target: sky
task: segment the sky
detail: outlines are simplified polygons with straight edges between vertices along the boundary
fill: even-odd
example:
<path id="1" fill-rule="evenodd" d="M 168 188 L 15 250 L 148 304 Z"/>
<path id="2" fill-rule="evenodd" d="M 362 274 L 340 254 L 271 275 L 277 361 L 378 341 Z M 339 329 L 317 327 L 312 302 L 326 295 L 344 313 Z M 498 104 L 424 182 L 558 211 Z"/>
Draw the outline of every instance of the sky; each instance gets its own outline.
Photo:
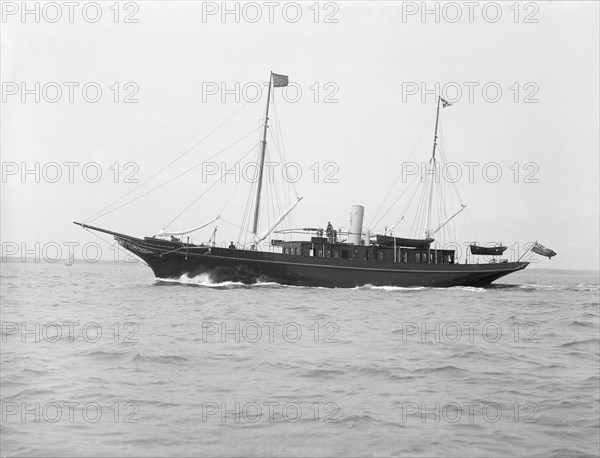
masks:
<path id="1" fill-rule="evenodd" d="M 208 162 L 229 167 L 250 151 L 241 164 L 254 161 L 266 94 L 259 100 L 255 89 L 267 82 L 271 71 L 289 76 L 292 87 L 275 89 L 276 116 L 287 160 L 297 163 L 302 176 L 293 186 L 303 200 L 293 213 L 293 227 L 347 227 L 351 204 L 365 206 L 365 226 L 372 224 L 377 210 L 400 196 L 415 163 L 419 168 L 431 155 L 437 95 L 454 103 L 441 111 L 440 150 L 461 176 L 454 185 L 467 209 L 453 221 L 458 242 L 503 243 L 514 256 L 536 240 L 559 253 L 554 259 L 534 258 L 538 268 L 599 269 L 599 7 L 597 2 L 478 2 L 429 2 L 424 12 L 422 2 L 276 2 L 228 3 L 224 12 L 222 2 L 156 2 L 80 3 L 71 12 L 65 3 L 29 3 L 24 15 L 22 2 L 3 2 L 1 29 L 1 222 L 2 254 L 20 255 L 24 249 L 37 250 L 51 259 L 59 245 L 65 258 L 70 244 L 76 244 L 75 257 L 81 257 L 84 244 L 100 243 L 105 260 L 113 256 L 108 243 L 71 223 L 86 220 L 129 192 L 119 205 L 196 166 L 190 173 L 90 223 L 135 236 L 153 235 L 165 226 L 174 230 L 197 226 L 222 214 L 218 242 L 237 240 L 251 186 L 230 176 L 217 187 Z M 368 227 L 377 233 L 398 220 L 405 202 L 401 199 L 378 226 Z M 207 241 L 213 225 L 194 235 L 194 240 Z M 169 226 L 169 222 L 206 190 L 206 194 Z M 143 183 L 187 151 L 191 150 L 159 176 Z M 244 139 L 212 160 L 214 154 L 247 135 Z M 269 159 L 279 160 L 269 138 Z M 400 181 L 384 199 L 399 175 Z"/>

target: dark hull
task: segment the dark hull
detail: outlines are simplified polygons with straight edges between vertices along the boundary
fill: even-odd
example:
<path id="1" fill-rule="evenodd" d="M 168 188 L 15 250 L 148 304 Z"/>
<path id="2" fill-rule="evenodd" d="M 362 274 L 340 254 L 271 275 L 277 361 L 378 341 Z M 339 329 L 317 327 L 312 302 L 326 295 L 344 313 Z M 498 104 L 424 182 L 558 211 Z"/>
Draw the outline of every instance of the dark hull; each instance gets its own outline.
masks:
<path id="1" fill-rule="evenodd" d="M 416 286 L 435 287 L 470 286 L 485 286 L 506 275 L 525 268 L 529 263 L 523 262 L 497 264 L 453 264 L 397 263 L 312 257 L 265 252 L 212 247 L 190 246 L 181 243 L 149 238 L 143 240 L 125 236 L 117 236 L 116 238 L 124 248 L 144 260 L 150 267 L 157 278 L 178 279 L 184 275 L 191 277 L 207 274 L 212 282 L 217 283 L 230 281 L 251 284 L 258 282 L 275 282 L 286 285 L 348 288 L 366 285 L 412 287 Z"/>

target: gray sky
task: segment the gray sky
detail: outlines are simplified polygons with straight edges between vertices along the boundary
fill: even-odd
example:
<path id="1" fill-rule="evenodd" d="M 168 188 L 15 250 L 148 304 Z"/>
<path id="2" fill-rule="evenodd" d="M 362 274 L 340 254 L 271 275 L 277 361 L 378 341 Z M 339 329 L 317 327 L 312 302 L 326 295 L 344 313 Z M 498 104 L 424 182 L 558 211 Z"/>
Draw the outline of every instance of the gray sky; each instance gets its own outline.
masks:
<path id="1" fill-rule="evenodd" d="M 294 92 L 277 89 L 276 103 L 288 160 L 299 163 L 303 177 L 295 186 L 304 200 L 292 215 L 295 226 L 346 226 L 351 203 L 366 206 L 365 223 L 369 223 L 406 161 L 425 162 L 431 153 L 435 99 L 434 91 L 438 82 L 443 95 L 456 103 L 443 111 L 443 150 L 448 160 L 458 163 L 463 174 L 456 185 L 468 210 L 455 221 L 460 241 L 499 242 L 512 246 L 538 240 L 559 253 L 551 262 L 541 257 L 536 267 L 598 269 L 599 179 L 599 31 L 597 2 L 532 2 L 519 4 L 482 2 L 471 11 L 466 3 L 428 3 L 432 11 L 439 7 L 439 17 L 421 14 L 421 2 L 330 2 L 311 9 L 311 3 L 279 2 L 270 21 L 268 3 L 228 4 L 240 13 L 221 16 L 221 2 L 121 2 L 117 19 L 111 2 L 100 4 L 101 18 L 93 23 L 96 10 L 83 1 L 70 18 L 68 7 L 59 2 L 60 20 L 56 8 L 40 5 L 39 24 L 34 13 L 22 17 L 21 2 L 4 2 L 1 27 L 2 131 L 2 241 L 22 245 L 101 241 L 70 222 L 86 219 L 136 186 L 125 178 L 145 180 L 188 149 L 255 96 L 251 90 L 268 79 L 269 70 L 288 75 L 303 94 L 293 103 Z M 180 180 L 93 222 L 100 226 L 139 236 L 155 234 L 213 182 L 203 183 L 200 167 Z M 248 104 L 233 120 L 158 178 L 131 196 L 135 196 L 197 164 L 258 126 L 264 109 L 263 100 Z M 225 190 L 209 193 L 169 228 L 178 229 L 196 226 L 217 216 L 235 186 L 225 182 Z M 249 188 L 242 183 L 223 216 L 238 225 Z M 221 158 L 231 165 L 260 139 L 256 132 Z M 237 237 L 237 229 L 223 225 L 220 242 Z M 395 223 L 401 204 L 378 228 Z M 34 171 L 37 163 L 41 174 L 22 175 L 23 165 Z M 333 170 L 337 183 L 326 183 L 325 176 Z M 91 104 L 97 86 L 103 91 L 97 102 Z M 196 236 L 207 241 L 212 226 Z M 466 162 L 476 162 L 471 180 Z M 58 163 L 62 176 L 55 180 L 57 168 L 50 163 Z M 314 163 L 321 172 L 315 184 Z M 127 95 L 138 103 L 122 103 Z M 69 101 L 69 83 L 73 90 L 73 103 Z M 93 183 L 97 168 L 103 175 Z M 393 199 L 404 189 L 397 185 Z M 222 85 L 233 91 L 222 95 Z"/>

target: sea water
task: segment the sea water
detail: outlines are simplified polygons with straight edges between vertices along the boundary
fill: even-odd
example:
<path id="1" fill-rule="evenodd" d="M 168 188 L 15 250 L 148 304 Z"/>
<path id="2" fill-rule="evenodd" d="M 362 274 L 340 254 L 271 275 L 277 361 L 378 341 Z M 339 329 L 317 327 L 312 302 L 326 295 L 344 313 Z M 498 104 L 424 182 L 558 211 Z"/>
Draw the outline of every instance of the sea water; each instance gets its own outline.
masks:
<path id="1" fill-rule="evenodd" d="M 599 360 L 599 272 L 527 270 L 506 277 L 490 288 L 417 288 L 371 287 L 336 289 L 287 287 L 269 283 L 249 286 L 233 283 L 213 285 L 207 277 L 182 278 L 177 281 L 156 281 L 148 267 L 136 264 L 93 264 L 77 262 L 72 266 L 28 262 L 2 264 L 1 439 L 2 456 L 564 456 L 598 456 L 600 427 Z"/>

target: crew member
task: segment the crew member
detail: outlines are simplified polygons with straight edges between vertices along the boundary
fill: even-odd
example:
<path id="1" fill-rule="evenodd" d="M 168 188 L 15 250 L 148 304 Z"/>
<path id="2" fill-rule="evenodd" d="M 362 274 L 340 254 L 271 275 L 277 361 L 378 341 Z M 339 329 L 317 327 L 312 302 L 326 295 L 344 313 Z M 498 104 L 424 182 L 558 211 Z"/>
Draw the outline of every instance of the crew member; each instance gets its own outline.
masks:
<path id="1" fill-rule="evenodd" d="M 229 249 L 236 249 L 235 245 L 234 245 L 233 241 L 231 241 L 229 247 Z"/>
<path id="2" fill-rule="evenodd" d="M 329 243 L 335 243 L 335 236 L 333 227 L 329 221 L 326 230 L 326 235 Z"/>

